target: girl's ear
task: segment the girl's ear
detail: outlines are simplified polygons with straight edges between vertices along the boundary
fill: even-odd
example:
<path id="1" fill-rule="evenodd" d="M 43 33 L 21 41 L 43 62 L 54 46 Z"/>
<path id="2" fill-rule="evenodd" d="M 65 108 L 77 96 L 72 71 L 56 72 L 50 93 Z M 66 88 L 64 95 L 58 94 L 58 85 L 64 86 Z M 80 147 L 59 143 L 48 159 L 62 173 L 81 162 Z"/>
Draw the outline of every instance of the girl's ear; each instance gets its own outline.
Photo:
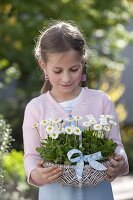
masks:
<path id="1" fill-rule="evenodd" d="M 39 60 L 38 63 L 40 67 L 43 71 L 45 74 L 46 70 L 46 64 L 41 60 Z"/>

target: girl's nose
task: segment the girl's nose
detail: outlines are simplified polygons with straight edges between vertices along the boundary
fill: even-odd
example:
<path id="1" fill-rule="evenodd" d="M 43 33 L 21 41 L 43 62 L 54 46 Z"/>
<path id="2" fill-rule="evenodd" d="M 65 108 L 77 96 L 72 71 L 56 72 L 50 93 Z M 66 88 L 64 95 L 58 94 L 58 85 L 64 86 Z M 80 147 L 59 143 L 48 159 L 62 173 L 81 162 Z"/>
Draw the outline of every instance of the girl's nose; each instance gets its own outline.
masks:
<path id="1" fill-rule="evenodd" d="M 69 73 L 64 73 L 62 76 L 62 80 L 64 83 L 68 83 L 71 82 L 71 77 Z"/>

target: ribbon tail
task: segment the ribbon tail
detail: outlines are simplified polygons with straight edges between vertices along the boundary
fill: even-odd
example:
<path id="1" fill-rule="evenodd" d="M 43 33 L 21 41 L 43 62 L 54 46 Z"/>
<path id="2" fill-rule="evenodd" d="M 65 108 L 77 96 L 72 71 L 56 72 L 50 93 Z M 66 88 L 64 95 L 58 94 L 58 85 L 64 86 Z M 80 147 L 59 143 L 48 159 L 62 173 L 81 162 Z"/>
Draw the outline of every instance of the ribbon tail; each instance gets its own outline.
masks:
<path id="1" fill-rule="evenodd" d="M 83 169 L 84 167 L 84 162 L 82 158 L 78 163 L 77 161 L 76 168 L 76 175 L 78 179 L 78 180 L 82 178 Z"/>
<path id="2" fill-rule="evenodd" d="M 104 165 L 94 160 L 91 160 L 89 163 L 93 168 L 97 170 L 102 171 L 107 169 Z"/>

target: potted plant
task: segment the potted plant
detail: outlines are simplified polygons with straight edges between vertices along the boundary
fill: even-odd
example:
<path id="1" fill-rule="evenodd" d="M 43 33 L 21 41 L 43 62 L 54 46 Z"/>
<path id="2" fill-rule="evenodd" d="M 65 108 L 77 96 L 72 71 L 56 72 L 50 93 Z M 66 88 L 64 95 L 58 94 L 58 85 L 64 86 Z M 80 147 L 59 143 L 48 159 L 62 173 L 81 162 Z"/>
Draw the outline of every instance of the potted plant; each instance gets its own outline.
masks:
<path id="1" fill-rule="evenodd" d="M 110 156 L 114 156 L 117 145 L 112 139 L 109 139 L 109 137 L 112 126 L 117 125 L 117 124 L 113 119 L 113 115 L 100 115 L 99 121 L 98 123 L 93 115 L 86 115 L 87 120 L 82 123 L 82 125 L 79 125 L 82 120 L 82 116 L 71 116 L 65 119 L 44 119 L 39 123 L 34 125 L 34 127 L 37 131 L 41 140 L 41 146 L 36 149 L 40 156 L 44 161 L 44 167 L 54 165 L 56 165 L 63 168 L 63 174 L 58 181 L 62 185 L 71 185 L 79 187 L 90 185 L 94 186 L 106 178 L 106 163 Z M 44 130 L 47 137 L 45 139 L 41 138 L 39 131 L 39 127 L 40 125 L 44 127 Z"/>

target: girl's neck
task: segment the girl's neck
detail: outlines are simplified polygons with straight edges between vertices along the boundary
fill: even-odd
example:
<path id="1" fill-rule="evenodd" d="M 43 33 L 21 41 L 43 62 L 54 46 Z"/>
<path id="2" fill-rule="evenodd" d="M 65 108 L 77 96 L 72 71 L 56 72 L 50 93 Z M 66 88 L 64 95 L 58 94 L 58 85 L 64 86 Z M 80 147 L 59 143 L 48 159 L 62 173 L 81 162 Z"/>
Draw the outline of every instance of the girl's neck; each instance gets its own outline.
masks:
<path id="1" fill-rule="evenodd" d="M 58 91 L 52 90 L 50 92 L 51 96 L 57 101 L 55 102 L 61 103 L 62 102 L 71 100 L 77 97 L 80 93 L 82 89 L 80 86 L 79 88 L 76 88 L 78 89 L 73 92 L 74 93 L 68 94 L 61 93 L 63 94 L 56 92 Z"/>

